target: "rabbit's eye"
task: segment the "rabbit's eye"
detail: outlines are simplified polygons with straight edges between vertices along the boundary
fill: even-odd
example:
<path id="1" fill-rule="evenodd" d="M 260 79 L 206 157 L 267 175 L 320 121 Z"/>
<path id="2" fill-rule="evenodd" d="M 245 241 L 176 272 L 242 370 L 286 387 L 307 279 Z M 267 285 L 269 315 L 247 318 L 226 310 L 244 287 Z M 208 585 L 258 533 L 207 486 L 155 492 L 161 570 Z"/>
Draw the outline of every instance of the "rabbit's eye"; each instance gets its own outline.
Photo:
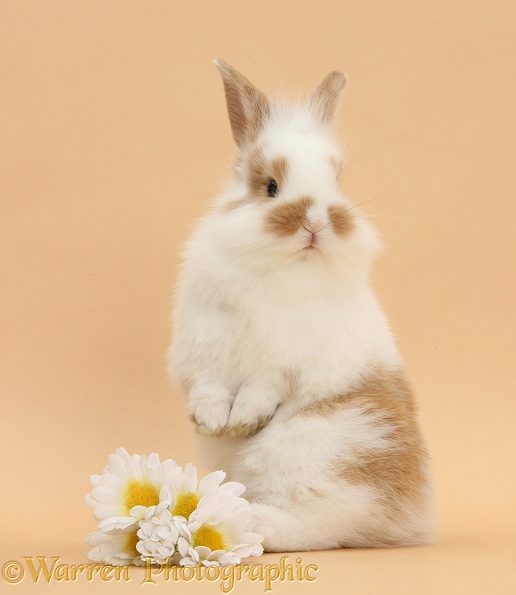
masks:
<path id="1" fill-rule="evenodd" d="M 274 179 L 270 179 L 267 186 L 267 193 L 268 197 L 272 198 L 276 196 L 278 192 L 278 187 L 276 182 Z"/>

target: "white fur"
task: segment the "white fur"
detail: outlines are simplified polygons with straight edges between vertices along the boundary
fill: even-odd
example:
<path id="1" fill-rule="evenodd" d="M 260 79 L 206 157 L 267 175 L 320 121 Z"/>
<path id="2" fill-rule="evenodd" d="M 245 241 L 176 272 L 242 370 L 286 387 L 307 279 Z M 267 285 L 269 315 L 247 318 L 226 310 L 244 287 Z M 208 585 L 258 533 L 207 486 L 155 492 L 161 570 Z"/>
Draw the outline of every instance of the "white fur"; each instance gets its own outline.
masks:
<path id="1" fill-rule="evenodd" d="M 402 363 L 384 316 L 370 288 L 368 277 L 370 263 L 380 244 L 372 227 L 339 192 L 331 159 L 340 159 L 340 152 L 328 128 L 321 126 L 306 106 L 281 107 L 274 110 L 258 140 L 268 158 L 287 157 L 289 174 L 279 197 L 266 203 L 257 201 L 227 211 L 223 207 L 250 194 L 246 184 L 248 150 L 244 149 L 233 181 L 208 214 L 199 223 L 187 245 L 177 290 L 174 318 L 174 341 L 169 351 L 170 374 L 189 390 L 189 407 L 196 420 L 212 430 L 240 424 L 252 424 L 262 416 L 274 416 L 256 436 L 241 438 L 202 438 L 213 466 L 227 470 L 229 478 L 245 483 L 266 537 L 265 548 L 278 551 L 329 548 L 345 545 L 375 545 L 363 537 L 389 521 L 380 512 L 379 493 L 335 479 L 329 471 L 334 460 L 352 459 L 355 448 L 380 449 L 387 445 L 392 427 L 359 408 L 344 410 L 324 418 L 294 415 L 309 404 L 344 392 L 376 365 L 396 370 Z M 304 229 L 283 239 L 264 232 L 264 218 L 275 205 L 307 195 L 316 201 L 307 214 L 310 221 L 321 225 L 319 250 L 306 251 L 307 233 Z M 406 525 L 392 528 L 400 543 L 428 541 L 431 531 L 430 495 L 425 510 L 408 510 Z M 355 227 L 346 237 L 338 237 L 328 223 L 328 205 L 345 204 L 352 209 Z M 296 394 L 289 395 L 289 378 L 296 378 Z"/>

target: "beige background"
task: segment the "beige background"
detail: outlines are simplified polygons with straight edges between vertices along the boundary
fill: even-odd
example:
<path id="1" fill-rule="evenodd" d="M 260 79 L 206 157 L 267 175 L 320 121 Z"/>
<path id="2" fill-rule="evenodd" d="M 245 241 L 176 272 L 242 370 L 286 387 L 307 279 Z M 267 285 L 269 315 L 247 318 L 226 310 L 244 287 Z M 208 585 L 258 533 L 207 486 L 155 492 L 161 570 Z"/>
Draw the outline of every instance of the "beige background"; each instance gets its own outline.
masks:
<path id="1" fill-rule="evenodd" d="M 304 553 L 303 561 L 320 565 L 316 583 L 276 586 L 273 592 L 320 593 L 514 593 L 516 588 L 515 405 L 513 376 L 515 351 L 515 182 L 516 90 L 514 72 L 516 5 L 515 1 L 278 1 L 48 1 L 0 0 L 1 141 L 0 248 L 0 383 L 2 422 L 1 510 L 3 519 L 0 562 L 25 556 L 61 556 L 70 563 L 86 560 L 82 536 L 96 526 L 83 501 L 90 474 L 100 472 L 108 455 L 119 444 L 136 453 L 156 451 L 181 463 L 198 460 L 183 400 L 169 387 L 163 358 L 169 339 L 169 310 L 180 248 L 193 223 L 219 189 L 236 153 L 230 134 L 221 82 L 211 60 L 222 56 L 263 89 L 308 93 L 330 69 L 344 69 L 350 78 L 337 123 L 350 155 L 341 187 L 369 215 L 385 237 L 387 249 L 375 268 L 375 284 L 395 330 L 419 399 L 422 423 L 433 455 L 440 540 L 435 546 L 392 550 Z M 95 592 L 117 593 L 140 589 L 142 575 L 135 571 L 130 586 L 94 584 Z M 157 590 L 174 588 L 178 593 L 220 592 L 217 585 L 162 585 Z M 82 581 L 54 586 L 64 592 L 92 592 L 93 586 Z M 25 579 L 13 592 L 42 590 Z M 263 585 L 247 583 L 236 591 L 264 592 Z"/>

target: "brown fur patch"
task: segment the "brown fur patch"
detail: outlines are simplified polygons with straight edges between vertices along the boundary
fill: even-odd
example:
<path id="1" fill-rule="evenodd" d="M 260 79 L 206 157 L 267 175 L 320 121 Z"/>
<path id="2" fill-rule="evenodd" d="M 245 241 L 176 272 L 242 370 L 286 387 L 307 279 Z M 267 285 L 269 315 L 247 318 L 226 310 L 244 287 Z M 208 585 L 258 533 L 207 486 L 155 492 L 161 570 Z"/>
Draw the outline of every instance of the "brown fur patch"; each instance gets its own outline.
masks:
<path id="1" fill-rule="evenodd" d="M 195 428 L 197 433 L 202 436 L 213 437 L 219 437 L 223 435 L 223 429 L 219 428 L 215 430 L 213 430 L 202 424 L 197 424 L 196 422 L 196 426 Z M 192 418 L 191 418 L 194 423 L 196 419 Z"/>
<path id="2" fill-rule="evenodd" d="M 283 380 L 285 387 L 285 400 L 289 400 L 293 398 L 295 394 L 296 388 L 298 384 L 299 378 L 299 373 L 291 369 L 285 369 L 282 374 Z"/>
<path id="3" fill-rule="evenodd" d="M 249 159 L 249 165 L 248 184 L 251 192 L 258 198 L 270 199 L 267 194 L 267 187 L 270 180 L 274 179 L 276 182 L 280 192 L 286 179 L 288 165 L 286 157 L 277 157 L 269 162 L 266 158 L 261 147 L 256 147 L 251 153 Z"/>
<path id="4" fill-rule="evenodd" d="M 306 220 L 308 209 L 314 204 L 314 200 L 310 196 L 299 197 L 296 201 L 286 202 L 278 205 L 268 213 L 265 223 L 265 230 L 281 237 L 292 235 L 298 231 L 297 230 L 303 226 Z"/>
<path id="5" fill-rule="evenodd" d="M 407 503 L 418 505 L 424 503 L 424 489 L 425 481 L 424 470 L 428 457 L 417 423 L 413 394 L 402 372 L 398 371 L 377 370 L 355 390 L 314 404 L 306 408 L 302 413 L 326 417 L 341 409 L 361 407 L 368 413 L 380 414 L 383 418 L 381 422 L 394 427 L 389 436 L 390 445 L 383 449 L 356 450 L 354 459 L 343 459 L 335 461 L 333 470 L 336 474 L 352 484 L 369 486 L 373 488 L 382 496 L 384 509 L 387 516 L 394 521 L 402 516 Z"/>
<path id="6" fill-rule="evenodd" d="M 349 211 L 346 207 L 339 205 L 331 205 L 328 209 L 329 217 L 333 228 L 336 234 L 340 235 L 344 235 L 348 233 L 353 229 L 354 225 L 353 219 Z"/>
<path id="7" fill-rule="evenodd" d="M 284 186 L 285 181 L 287 173 L 287 169 L 288 165 L 286 157 L 277 157 L 271 161 L 271 169 L 273 173 L 273 178 L 277 183 L 279 190 Z"/>
<path id="8" fill-rule="evenodd" d="M 197 433 L 203 436 L 216 437 L 220 437 L 224 436 L 231 437 L 241 437 L 252 436 L 259 432 L 262 428 L 266 426 L 272 417 L 273 416 L 263 417 L 259 418 L 254 424 L 240 424 L 232 426 L 227 426 L 213 430 L 202 424 L 197 423 L 195 417 L 191 415 L 190 418 L 196 425 L 196 429 Z"/>
<path id="9" fill-rule="evenodd" d="M 272 418 L 272 416 L 264 416 L 259 418 L 255 423 L 251 424 L 239 424 L 232 426 L 228 426 L 222 429 L 222 435 L 226 436 L 235 437 L 239 437 L 252 436 L 259 432 L 263 427 L 265 427 Z"/>
<path id="10" fill-rule="evenodd" d="M 261 147 L 256 147 L 251 153 L 249 157 L 248 178 L 248 185 L 250 190 L 253 195 L 262 197 L 267 195 L 266 190 L 269 178 L 267 171 L 268 163 Z"/>
<path id="11" fill-rule="evenodd" d="M 262 428 L 266 426 L 272 417 L 272 416 L 259 418 L 254 424 L 239 424 L 216 429 L 215 431 L 211 430 L 204 425 L 197 424 L 196 427 L 197 432 L 201 435 L 215 437 L 220 437 L 224 436 L 229 437 L 245 437 L 252 436 L 259 432 Z"/>
<path id="12" fill-rule="evenodd" d="M 230 202 L 224 205 L 223 212 L 228 212 L 247 204 L 259 202 L 266 202 L 272 200 L 267 194 L 267 187 L 271 179 L 275 180 L 280 192 L 286 180 L 288 166 L 286 157 L 278 157 L 270 161 L 267 160 L 263 152 L 262 148 L 258 146 L 251 153 L 249 158 L 248 184 L 250 192 L 247 196 Z"/>
<path id="13" fill-rule="evenodd" d="M 287 159 L 284 157 L 278 157 L 270 161 L 267 160 L 261 147 L 257 147 L 250 153 L 249 160 L 248 185 L 250 191 L 248 195 L 236 200 L 231 201 L 222 207 L 223 212 L 228 212 L 248 204 L 267 202 L 272 200 L 267 194 L 267 188 L 268 184 L 271 179 L 275 180 L 280 191 L 284 184 L 287 175 L 288 167 Z"/>
<path id="14" fill-rule="evenodd" d="M 229 117 L 233 135 L 237 146 L 241 148 L 256 139 L 265 121 L 270 114 L 270 103 L 267 97 L 260 91 L 246 78 L 227 63 L 219 59 L 215 62 L 221 73 L 223 80 Z"/>

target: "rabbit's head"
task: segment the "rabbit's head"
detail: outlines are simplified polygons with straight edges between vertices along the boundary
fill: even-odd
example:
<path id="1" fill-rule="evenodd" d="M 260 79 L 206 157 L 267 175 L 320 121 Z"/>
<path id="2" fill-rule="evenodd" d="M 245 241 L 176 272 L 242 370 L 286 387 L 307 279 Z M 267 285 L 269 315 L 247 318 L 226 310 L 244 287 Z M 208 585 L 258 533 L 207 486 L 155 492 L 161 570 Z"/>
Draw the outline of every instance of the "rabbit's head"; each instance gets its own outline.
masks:
<path id="1" fill-rule="evenodd" d="M 319 267 L 322 261 L 340 266 L 365 267 L 378 246 L 377 236 L 365 219 L 341 193 L 338 186 L 339 173 L 342 166 L 342 154 L 332 132 L 332 126 L 341 92 L 346 84 L 346 77 L 342 72 L 332 71 L 302 104 L 283 101 L 274 102 L 223 60 L 217 60 L 216 64 L 222 75 L 232 132 L 240 153 L 235 170 L 235 177 L 227 191 L 221 198 L 211 218 L 212 239 L 230 256 L 251 268 L 274 269 L 297 262 Z"/>

